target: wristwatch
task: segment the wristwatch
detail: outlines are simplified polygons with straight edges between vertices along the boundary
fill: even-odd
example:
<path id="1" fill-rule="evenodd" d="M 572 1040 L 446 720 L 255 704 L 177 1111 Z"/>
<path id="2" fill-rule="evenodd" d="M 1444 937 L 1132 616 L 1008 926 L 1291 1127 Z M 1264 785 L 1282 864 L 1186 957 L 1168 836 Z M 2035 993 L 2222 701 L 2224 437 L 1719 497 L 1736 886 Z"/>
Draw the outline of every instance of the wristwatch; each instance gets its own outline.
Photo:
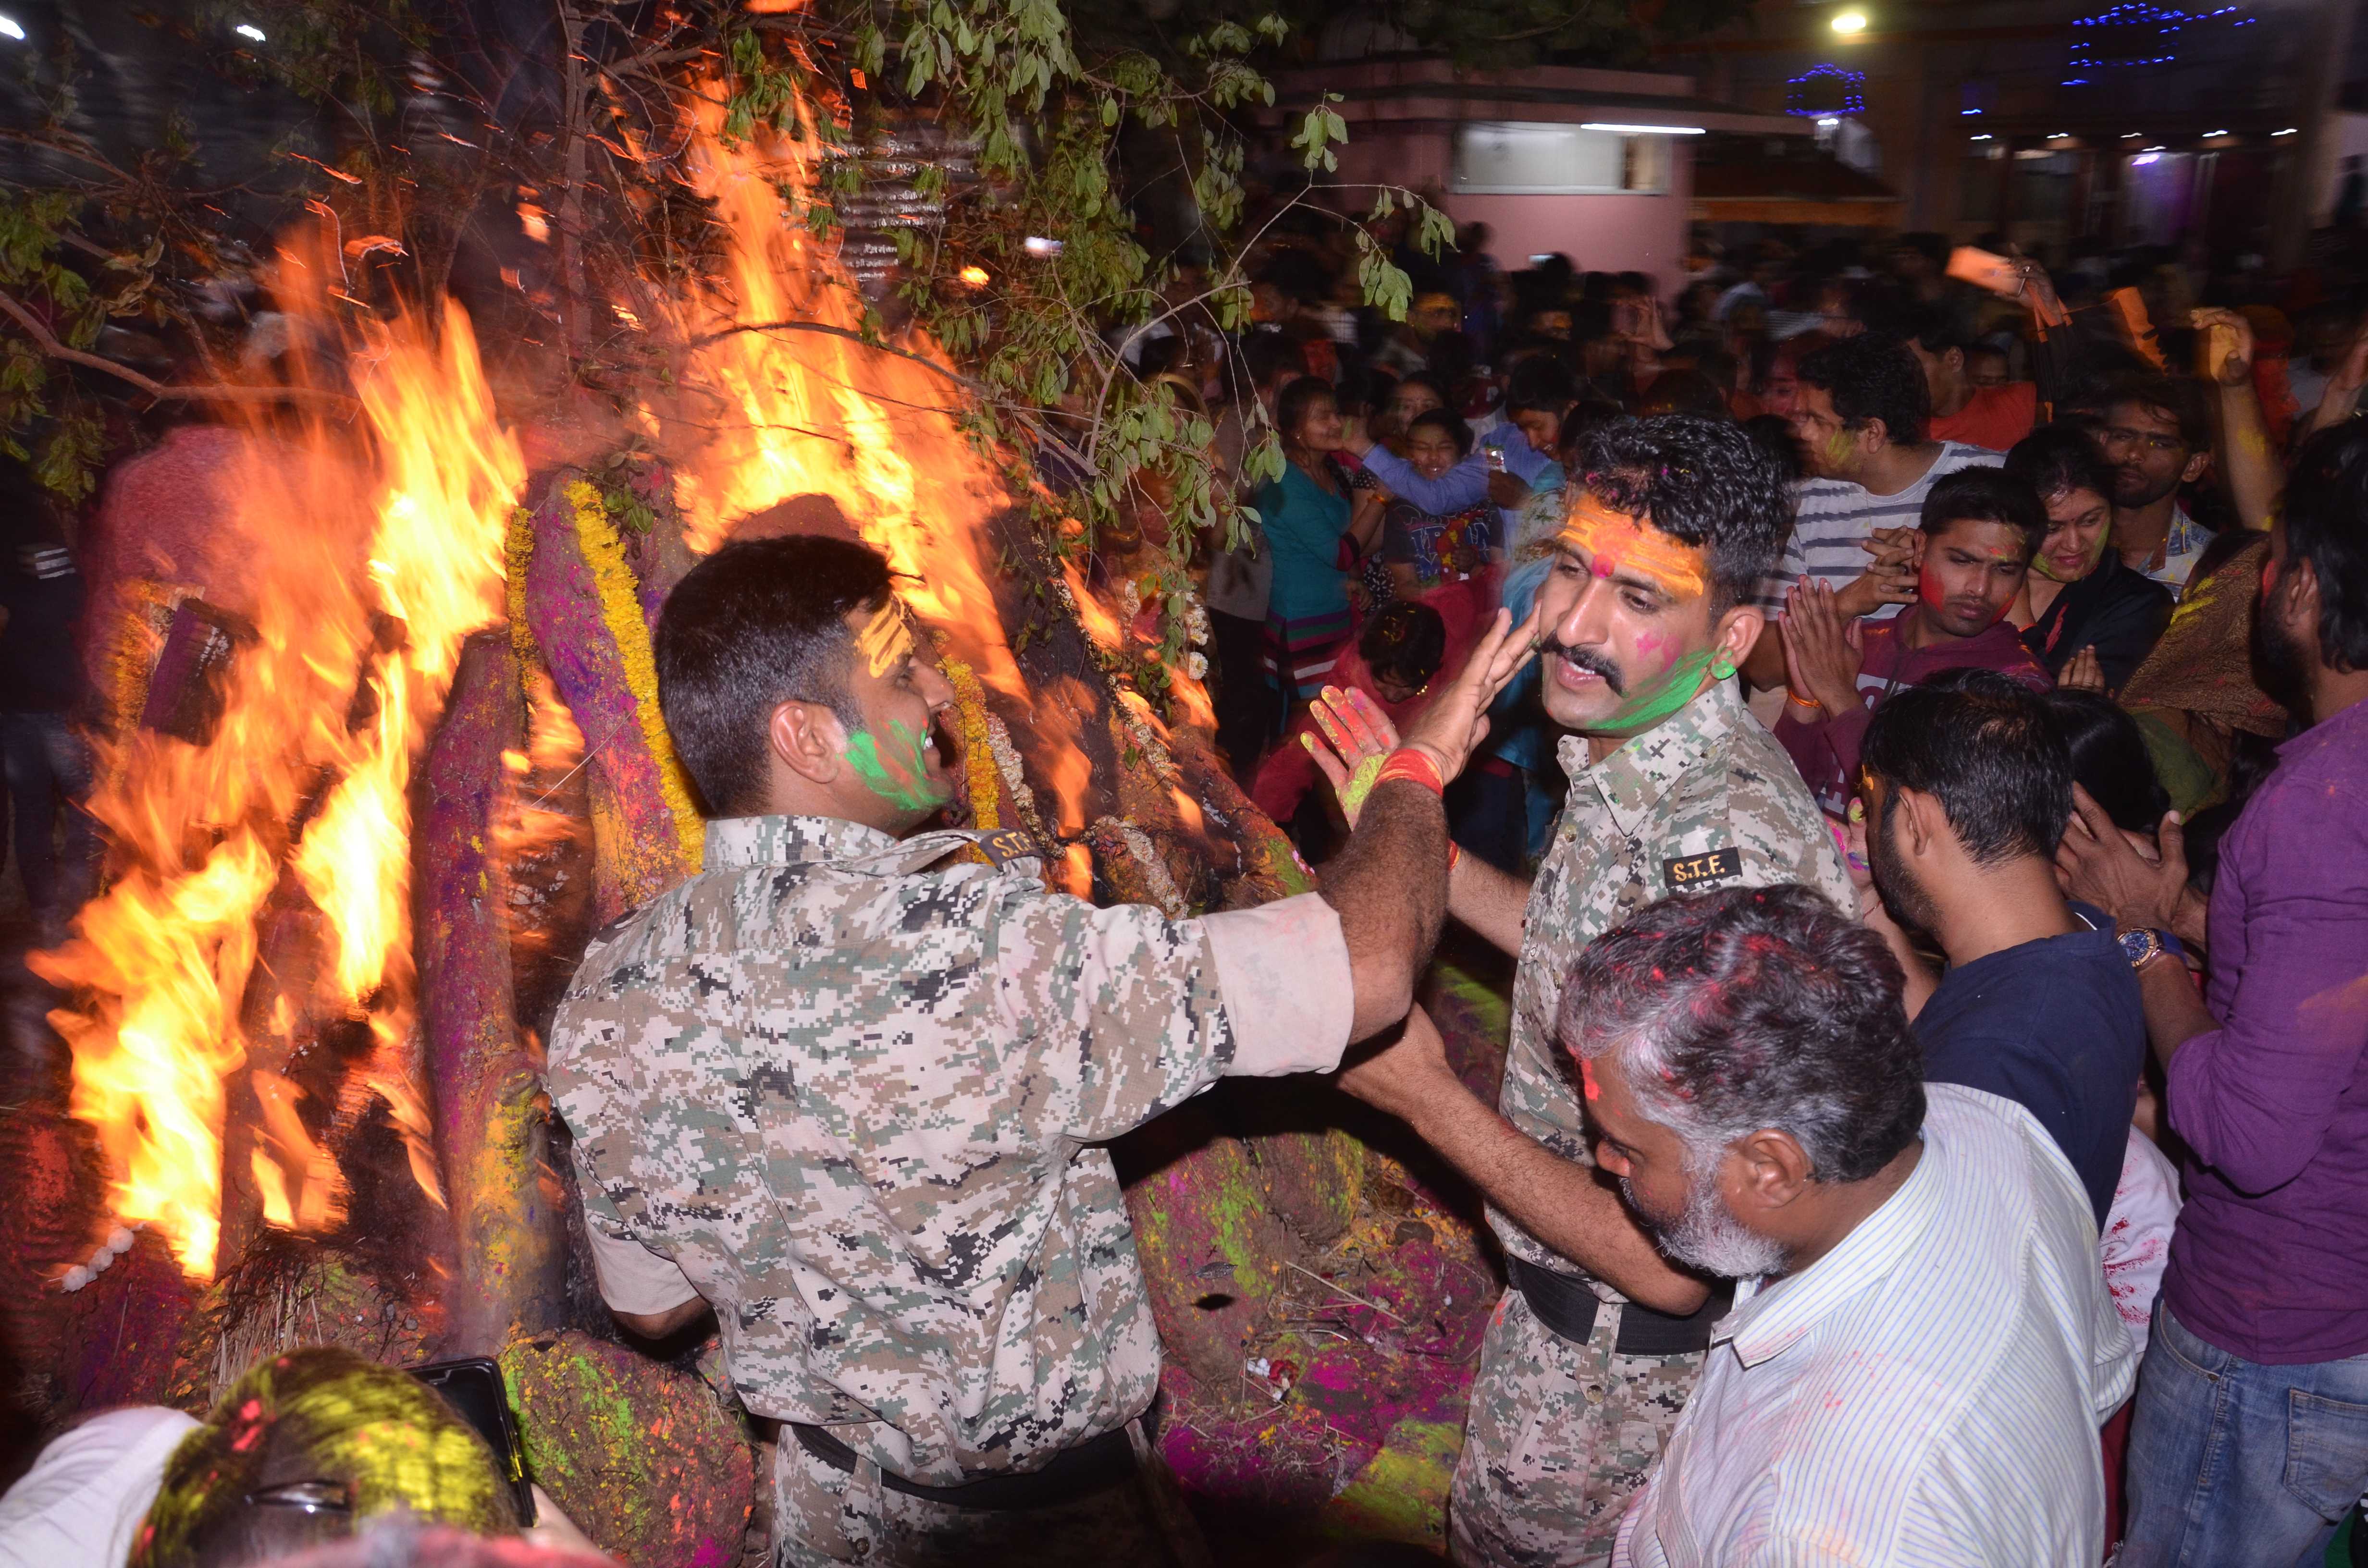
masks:
<path id="1" fill-rule="evenodd" d="M 2119 930 L 2115 935 L 2115 941 L 2135 971 L 2139 971 L 2155 959 L 2173 949 L 2165 933 L 2154 928 L 2136 927 Z"/>

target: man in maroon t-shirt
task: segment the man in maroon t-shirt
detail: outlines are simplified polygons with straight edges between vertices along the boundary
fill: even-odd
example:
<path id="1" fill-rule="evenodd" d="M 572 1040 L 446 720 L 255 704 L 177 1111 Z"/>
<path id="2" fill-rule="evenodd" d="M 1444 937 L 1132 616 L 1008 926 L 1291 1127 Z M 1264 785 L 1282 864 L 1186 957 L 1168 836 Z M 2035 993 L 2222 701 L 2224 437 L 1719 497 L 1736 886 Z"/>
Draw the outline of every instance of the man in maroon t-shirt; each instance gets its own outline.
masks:
<path id="1" fill-rule="evenodd" d="M 2053 684 L 2005 617 L 2049 528 L 2045 507 L 2028 481 L 1992 468 L 1970 468 L 1936 481 L 1921 507 L 1917 542 L 1918 601 L 1891 620 L 1850 620 L 1834 608 L 1832 590 L 1804 576 L 1789 596 L 1783 619 L 1789 700 L 1774 732 L 1828 814 L 1840 817 L 1856 783 L 1860 747 L 1871 711 L 1893 692 L 1946 668 L 1971 666 L 1996 670 L 2044 690 Z"/>

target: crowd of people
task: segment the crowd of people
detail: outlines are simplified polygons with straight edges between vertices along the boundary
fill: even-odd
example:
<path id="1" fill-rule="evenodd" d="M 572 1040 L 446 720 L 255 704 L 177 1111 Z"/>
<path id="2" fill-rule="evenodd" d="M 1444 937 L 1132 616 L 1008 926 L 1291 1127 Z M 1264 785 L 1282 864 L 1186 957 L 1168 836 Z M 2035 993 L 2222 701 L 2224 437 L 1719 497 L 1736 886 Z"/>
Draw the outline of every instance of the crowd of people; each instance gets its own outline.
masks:
<path id="1" fill-rule="evenodd" d="M 1994 294 L 1950 279 L 1945 249 L 1911 236 L 1873 267 L 1759 252 L 1728 258 L 1664 302 L 1648 279 L 1541 266 L 1507 278 L 1472 233 L 1452 268 L 1424 264 L 1405 324 L 1342 308 L 1316 246 L 1277 249 L 1249 332 L 1207 355 L 1190 325 L 1129 345 L 1141 370 L 1221 402 L 1216 453 L 1238 479 L 1263 429 L 1280 433 L 1283 471 L 1244 486 L 1253 534 L 1203 543 L 1221 747 L 1244 785 L 1322 868 L 1320 892 L 1193 918 L 1050 892 L 1027 842 L 942 824 L 957 789 L 947 685 L 876 551 L 818 535 L 734 542 L 696 565 L 665 603 L 655 648 L 666 725 L 708 814 L 704 870 L 596 937 L 550 1033 L 549 1091 L 567 1125 L 598 1290 L 623 1329 L 655 1342 L 712 1319 L 732 1390 L 779 1433 L 770 1485 L 777 1564 L 1165 1561 L 1162 1516 L 1114 1484 L 1147 1455 L 1161 1350 L 1109 1142 L 1225 1078 L 1317 1074 L 1403 1123 L 1483 1198 L 1508 1281 L 1485 1333 L 1448 1505 L 1450 1551 L 1463 1564 L 2314 1564 L 2368 1481 L 2368 332 L 2314 304 L 2282 357 L 2283 314 L 2151 271 L 2022 267 Z M 153 1568 L 251 1561 L 191 1542 L 365 1511 L 352 1476 L 271 1470 L 270 1387 L 242 1388 L 194 1436 L 146 1441 L 164 1491 L 127 1550 Z M 1454 1070 L 1419 983 L 1449 918 L 1513 961 L 1509 1042 L 1493 1104 Z M 461 1443 L 443 1520 L 499 1531 L 521 1511 L 476 1487 Z"/>
<path id="2" fill-rule="evenodd" d="M 1937 236 L 1907 236 L 1886 252 L 1737 256 L 1665 304 L 1638 276 L 1577 275 L 1556 259 L 1505 278 L 1467 231 L 1457 270 L 1421 282 L 1405 326 L 1314 304 L 1319 245 L 1277 256 L 1229 419 L 1280 434 L 1285 474 L 1239 490 L 1264 538 L 1212 557 L 1221 742 L 1255 798 L 1318 860 L 1355 822 L 1360 775 L 1428 710 L 1499 606 L 1542 653 L 1494 701 L 1486 740 L 1443 796 L 1454 853 L 1448 912 L 1520 960 L 1498 1119 L 1474 1103 L 1436 1052 L 1401 1080 L 1353 1065 L 1342 1082 L 1403 1116 L 1486 1196 L 1511 1284 L 1484 1351 L 1450 1517 L 1459 1562 L 1544 1563 L 1696 1562 L 1770 1541 L 1864 1544 L 1817 1561 L 2057 1562 L 2314 1563 L 2368 1483 L 2368 1249 L 2346 1238 L 2368 1129 L 2368 435 L 2351 422 L 2368 370 L 2368 318 L 2344 300 L 2186 274 L 2161 256 L 2084 255 L 2060 281 L 2026 260 L 1955 277 Z M 1636 1054 L 1681 1077 L 1674 1046 L 1622 1039 L 1573 998 L 1618 941 L 1657 983 L 1626 1005 L 1672 1021 L 1690 990 L 1634 931 L 1687 942 L 1687 970 L 1783 989 L 1699 907 L 1654 905 L 1660 895 L 1783 883 L 1823 893 L 1723 913 L 1788 953 L 1833 950 L 1828 905 L 1896 969 L 1831 968 L 1900 1006 L 1850 1068 L 1878 1083 L 1876 1039 L 1921 1064 L 1927 1160 L 1945 1108 L 2020 1106 L 2082 1201 L 2004 1210 L 2028 1301 L 1965 1283 L 1855 1325 L 1936 1379 L 1908 1405 L 1834 1369 L 1800 1375 L 1839 1408 L 1878 1410 L 1803 1427 L 1792 1373 L 1755 1378 L 1754 1307 L 1702 1277 L 1756 1279 L 1775 1318 L 1851 1268 L 1736 1228 L 1782 1169 L 1714 1139 L 1689 1142 L 1658 1204 L 1623 1170 L 1639 1153 L 1565 1058 Z M 1692 1059 L 1719 1085 L 1816 1052 L 1770 1015 Z M 1631 1080 L 1622 1116 L 1681 1141 L 1709 1087 Z M 2087 1426 L 2094 1463 L 2028 1440 L 2032 1464 L 2009 1475 L 1955 1446 Z M 2081 1229 L 2094 1240 L 2078 1288 L 2034 1263 Z M 1967 1368 L 2002 1353 L 1997 1406 L 1971 1411 Z M 1628 1207 L 1591 1208 L 1590 1163 L 1623 1175 Z M 1982 1230 L 1952 1228 L 1948 1269 L 1980 1256 Z M 1982 1166 L 1988 1199 L 2045 1182 Z M 1775 1085 L 1725 1131 L 1778 1119 Z M 1850 1008 L 1830 994 L 1801 1007 L 1830 1025 Z M 1312 792 L 1307 751 L 1338 788 Z"/>

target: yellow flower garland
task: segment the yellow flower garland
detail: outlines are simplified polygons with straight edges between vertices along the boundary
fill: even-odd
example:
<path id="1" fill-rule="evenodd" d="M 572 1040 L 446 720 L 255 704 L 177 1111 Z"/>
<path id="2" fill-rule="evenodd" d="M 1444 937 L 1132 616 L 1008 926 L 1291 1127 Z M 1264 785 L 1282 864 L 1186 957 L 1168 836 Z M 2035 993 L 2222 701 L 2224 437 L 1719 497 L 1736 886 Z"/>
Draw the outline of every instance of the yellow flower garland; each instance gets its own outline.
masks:
<path id="1" fill-rule="evenodd" d="M 572 507 L 579 548 L 593 575 L 604 621 L 613 640 L 646 744 L 658 773 L 664 798 L 675 823 L 686 867 L 695 870 L 703 862 L 703 822 L 690 797 L 688 782 L 666 729 L 657 700 L 654 650 L 638 598 L 638 581 L 626 561 L 622 544 L 593 484 L 580 478 L 567 486 L 563 494 Z"/>
<path id="2" fill-rule="evenodd" d="M 527 576 L 534 549 L 533 513 L 523 506 L 513 508 L 505 535 L 506 597 L 510 640 L 518 662 L 521 704 L 530 715 L 532 672 L 540 662 L 540 651 L 527 617 Z"/>
<path id="3" fill-rule="evenodd" d="M 995 831 L 1000 826 L 998 771 L 992 749 L 985 703 L 974 672 L 967 664 L 949 658 L 942 660 L 943 670 L 956 695 L 969 796 L 975 825 L 985 831 Z"/>

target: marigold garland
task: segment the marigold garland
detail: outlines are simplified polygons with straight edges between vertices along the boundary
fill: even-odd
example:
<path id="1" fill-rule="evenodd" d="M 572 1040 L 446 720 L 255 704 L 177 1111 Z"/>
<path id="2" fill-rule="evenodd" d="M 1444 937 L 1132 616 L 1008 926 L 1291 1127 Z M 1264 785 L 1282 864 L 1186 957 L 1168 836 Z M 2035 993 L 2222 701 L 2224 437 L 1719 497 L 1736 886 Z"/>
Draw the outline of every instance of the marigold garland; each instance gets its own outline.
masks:
<path id="1" fill-rule="evenodd" d="M 1000 824 L 998 776 L 988 727 L 988 715 L 983 694 L 973 670 L 962 662 L 948 658 L 941 660 L 943 672 L 955 693 L 970 802 L 974 824 L 980 830 L 996 831 Z"/>
<path id="2" fill-rule="evenodd" d="M 528 619 L 527 608 L 528 574 L 534 549 L 533 512 L 523 506 L 513 508 L 505 535 L 506 599 L 510 641 L 518 662 L 521 704 L 531 714 L 531 674 L 541 662 L 540 650 Z"/>
<path id="3" fill-rule="evenodd" d="M 703 862 L 703 822 L 690 797 L 688 782 L 666 729 L 657 699 L 654 650 L 639 597 L 639 582 L 624 557 L 623 545 L 594 485 L 579 477 L 562 493 L 571 506 L 580 551 L 593 575 L 603 619 L 613 639 L 648 751 L 658 773 L 661 790 L 674 821 L 686 865 L 694 869 Z"/>

